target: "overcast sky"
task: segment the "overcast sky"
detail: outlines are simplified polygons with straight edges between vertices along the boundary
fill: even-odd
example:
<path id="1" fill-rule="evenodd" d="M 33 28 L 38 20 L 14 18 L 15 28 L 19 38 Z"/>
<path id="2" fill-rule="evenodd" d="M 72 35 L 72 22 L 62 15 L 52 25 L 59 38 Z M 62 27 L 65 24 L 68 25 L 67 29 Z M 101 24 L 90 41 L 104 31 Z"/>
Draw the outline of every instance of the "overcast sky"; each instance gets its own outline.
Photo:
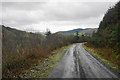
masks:
<path id="1" fill-rule="evenodd" d="M 8 0 L 2 2 L 2 24 L 11 27 L 16 28 L 22 30 L 31 31 L 35 31 L 42 32 L 46 31 L 46 28 L 50 29 L 52 33 L 59 31 L 64 31 L 79 28 L 98 28 L 99 24 L 107 10 L 110 8 L 108 7 L 115 5 L 115 3 L 119 0 L 95 0 L 89 1 L 91 0 L 85 0 L 84 2 L 81 0 L 49 0 L 43 1 L 33 0 L 29 0 L 29 3 L 28 0 L 12 0 L 6 1 Z"/>

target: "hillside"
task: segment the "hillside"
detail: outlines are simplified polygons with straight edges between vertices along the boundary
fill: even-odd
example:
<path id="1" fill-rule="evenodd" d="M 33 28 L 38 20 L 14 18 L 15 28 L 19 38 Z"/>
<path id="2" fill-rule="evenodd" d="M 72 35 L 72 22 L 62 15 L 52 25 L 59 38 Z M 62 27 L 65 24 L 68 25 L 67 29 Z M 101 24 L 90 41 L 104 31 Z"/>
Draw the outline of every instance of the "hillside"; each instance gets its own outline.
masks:
<path id="1" fill-rule="evenodd" d="M 66 31 L 60 31 L 56 33 L 63 34 L 71 35 L 74 34 L 74 36 L 77 31 L 81 37 L 82 34 L 83 35 L 92 36 L 92 34 L 97 32 L 97 28 L 85 28 L 87 29 L 77 28 L 79 29 L 75 29 Z"/>
<path id="2" fill-rule="evenodd" d="M 12 50 L 10 46 L 12 45 L 16 46 L 16 49 L 19 45 L 19 47 L 23 47 L 26 48 L 24 47 L 31 48 L 31 46 L 33 46 L 41 44 L 41 43 L 44 38 L 45 37 L 41 34 L 36 34 L 30 33 L 23 31 L 18 30 L 8 27 L 2 26 L 3 40 L 3 46 L 5 49 L 7 44 L 8 49 L 7 47 L 8 52 L 10 50 L 11 53 L 11 49 Z M 30 43 L 32 44 L 29 44 Z"/>
<path id="3" fill-rule="evenodd" d="M 94 34 L 92 33 L 96 33 L 97 32 L 97 28 L 87 28 L 79 32 L 80 37 L 81 35 L 90 36 L 90 37 Z"/>
<path id="4" fill-rule="evenodd" d="M 95 35 L 94 33 L 93 40 L 94 40 L 96 41 L 92 44 L 97 44 L 99 46 L 103 46 L 103 47 L 107 45 L 111 46 L 112 48 L 114 46 L 115 48 L 115 46 L 120 49 L 120 2 L 118 2 L 115 6 L 109 9 L 103 18 L 103 19 L 99 25 L 98 31 Z"/>
<path id="5" fill-rule="evenodd" d="M 77 29 L 69 30 L 67 31 L 63 31 L 63 33 L 68 34 L 72 34 L 76 32 L 77 31 L 79 32 L 85 29 L 79 28 Z"/>
<path id="6" fill-rule="evenodd" d="M 27 32 L 15 29 L 2 25 L 2 57 L 2 77 L 4 78 L 8 78 L 19 77 L 19 74 L 21 74 L 21 72 L 28 69 L 37 64 L 39 60 L 42 60 L 53 54 L 52 51 L 75 42 L 75 37 L 70 35 L 66 35 L 56 34 L 51 34 L 50 32 L 46 32 L 46 36 L 39 33 L 40 34 L 35 33 Z"/>
<path id="7" fill-rule="evenodd" d="M 98 32 L 94 34 L 93 34 L 92 38 L 88 41 L 88 45 L 87 43 L 86 45 L 92 48 L 97 53 L 101 56 L 105 58 L 107 60 L 116 65 L 116 68 L 119 69 L 120 72 L 120 0 L 116 5 L 109 9 L 108 10 L 104 16 L 102 21 L 101 21 L 99 25 Z"/>

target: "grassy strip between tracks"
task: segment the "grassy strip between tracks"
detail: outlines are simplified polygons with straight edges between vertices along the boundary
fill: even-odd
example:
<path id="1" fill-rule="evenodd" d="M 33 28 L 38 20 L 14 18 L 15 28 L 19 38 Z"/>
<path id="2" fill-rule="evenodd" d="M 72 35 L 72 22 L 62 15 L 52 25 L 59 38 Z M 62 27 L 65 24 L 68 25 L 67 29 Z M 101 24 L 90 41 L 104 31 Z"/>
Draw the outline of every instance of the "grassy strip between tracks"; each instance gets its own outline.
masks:
<path id="1" fill-rule="evenodd" d="M 101 52 L 103 52 L 104 52 L 104 50 L 102 51 L 102 49 L 100 49 L 101 51 L 100 53 L 98 50 L 94 48 L 89 46 L 90 45 L 84 44 L 83 43 L 83 47 L 95 56 L 101 60 L 105 63 L 109 65 L 109 66 L 113 68 L 119 72 L 120 72 L 120 70 L 119 65 L 112 63 L 112 61 L 110 61 L 104 58 L 104 55 L 100 55 Z"/>
<path id="2" fill-rule="evenodd" d="M 27 70 L 23 73 L 21 75 L 22 78 L 44 78 L 48 76 L 53 69 L 62 58 L 67 50 L 73 45 L 68 45 L 70 46 L 66 46 L 56 50 L 51 53 L 54 54 L 45 59 L 41 61 L 39 61 L 39 65 L 37 65 L 34 67 L 28 70 Z"/>

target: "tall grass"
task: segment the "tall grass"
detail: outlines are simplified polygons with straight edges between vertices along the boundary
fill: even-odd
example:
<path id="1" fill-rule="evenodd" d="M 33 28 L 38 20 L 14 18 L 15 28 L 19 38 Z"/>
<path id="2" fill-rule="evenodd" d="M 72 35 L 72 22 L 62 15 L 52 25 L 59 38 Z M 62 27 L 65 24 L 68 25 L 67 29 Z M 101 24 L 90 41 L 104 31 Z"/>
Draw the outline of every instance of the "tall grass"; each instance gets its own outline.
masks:
<path id="1" fill-rule="evenodd" d="M 99 57 L 106 63 L 112 67 L 116 69 L 120 72 L 120 54 L 116 54 L 114 51 L 114 49 L 108 46 L 104 47 L 105 48 L 101 47 L 97 47 L 93 45 L 86 43 L 88 44 L 84 44 L 89 50 L 90 51 L 93 53 L 95 54 L 93 55 L 97 55 Z"/>
<path id="2" fill-rule="evenodd" d="M 49 37 L 43 36 L 40 34 L 36 34 L 24 32 L 21 32 L 21 31 L 9 28 L 3 27 L 3 45 L 2 49 L 3 53 L 2 60 L 3 58 L 2 63 L 2 77 L 4 78 L 8 78 L 19 77 L 19 74 L 24 71 L 24 70 L 29 68 L 34 65 L 37 64 L 38 60 L 41 60 L 48 57 L 49 56 L 50 56 L 52 51 L 63 46 L 73 43 L 75 39 L 74 36 L 69 35 L 65 36 L 67 35 L 55 34 L 51 34 Z M 4 36 L 5 35 L 7 36 Z"/>

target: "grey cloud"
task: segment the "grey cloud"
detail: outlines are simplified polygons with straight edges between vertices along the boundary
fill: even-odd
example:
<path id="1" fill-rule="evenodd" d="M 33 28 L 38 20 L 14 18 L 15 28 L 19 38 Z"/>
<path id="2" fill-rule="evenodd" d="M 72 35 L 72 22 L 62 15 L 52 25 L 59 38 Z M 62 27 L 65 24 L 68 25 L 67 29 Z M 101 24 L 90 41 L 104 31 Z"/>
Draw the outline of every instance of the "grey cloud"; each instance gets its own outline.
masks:
<path id="1" fill-rule="evenodd" d="M 63 3 L 65 2 L 59 3 L 61 2 L 57 3 L 49 3 L 37 2 L 39 3 L 33 2 L 21 2 L 17 3 L 11 2 L 9 3 L 10 2 L 4 3 L 3 4 L 3 10 L 7 10 L 7 12 L 2 11 L 5 13 L 8 13 L 9 16 L 9 13 L 15 13 L 19 11 L 21 13 L 16 13 L 19 15 L 17 16 L 25 17 L 21 15 L 22 12 L 27 13 L 28 13 L 29 16 L 29 13 L 33 12 L 37 12 L 34 14 L 36 15 L 41 18 L 38 19 L 43 20 L 76 20 L 92 17 L 97 17 L 106 12 L 108 8 L 108 4 L 110 3 L 106 2 L 107 3 L 97 2 L 82 3 L 78 2 L 80 3 L 73 2 L 75 3 Z M 44 13 L 45 14 L 41 14 L 40 12 Z M 38 15 L 42 15 L 42 17 L 40 16 Z M 28 19 L 29 21 L 29 18 Z"/>
<path id="2" fill-rule="evenodd" d="M 47 2 L 3 2 L 2 5 L 3 9 L 9 8 L 8 9 L 21 10 L 27 10 L 25 11 L 29 10 L 27 11 L 32 10 L 36 10 L 41 9 L 41 7 Z"/>
<path id="3" fill-rule="evenodd" d="M 51 4 L 52 6 L 53 7 L 48 7 L 47 10 L 45 8 L 46 12 L 45 14 L 49 17 L 48 18 L 52 19 L 63 20 L 78 20 L 87 18 L 92 17 L 96 17 L 100 16 L 100 15 L 105 13 L 106 12 L 108 8 L 108 4 L 109 4 L 108 2 L 104 3 L 100 3 L 96 2 L 97 3 L 93 2 L 95 3 L 90 2 L 89 4 L 87 3 L 88 4 L 84 3 L 80 4 L 82 3 L 66 3 L 62 5 Z M 48 6 L 47 4 L 46 6 Z"/>
<path id="4" fill-rule="evenodd" d="M 4 24 L 8 26 L 22 26 L 34 24 L 39 24 L 40 22 L 44 22 L 54 25 L 61 27 L 59 25 L 91 25 L 98 25 L 103 16 L 111 4 L 112 5 L 116 3 L 114 2 L 53 2 L 49 1 L 47 2 L 3 2 L 2 6 L 3 20 L 2 18 L 3 24 Z"/>

